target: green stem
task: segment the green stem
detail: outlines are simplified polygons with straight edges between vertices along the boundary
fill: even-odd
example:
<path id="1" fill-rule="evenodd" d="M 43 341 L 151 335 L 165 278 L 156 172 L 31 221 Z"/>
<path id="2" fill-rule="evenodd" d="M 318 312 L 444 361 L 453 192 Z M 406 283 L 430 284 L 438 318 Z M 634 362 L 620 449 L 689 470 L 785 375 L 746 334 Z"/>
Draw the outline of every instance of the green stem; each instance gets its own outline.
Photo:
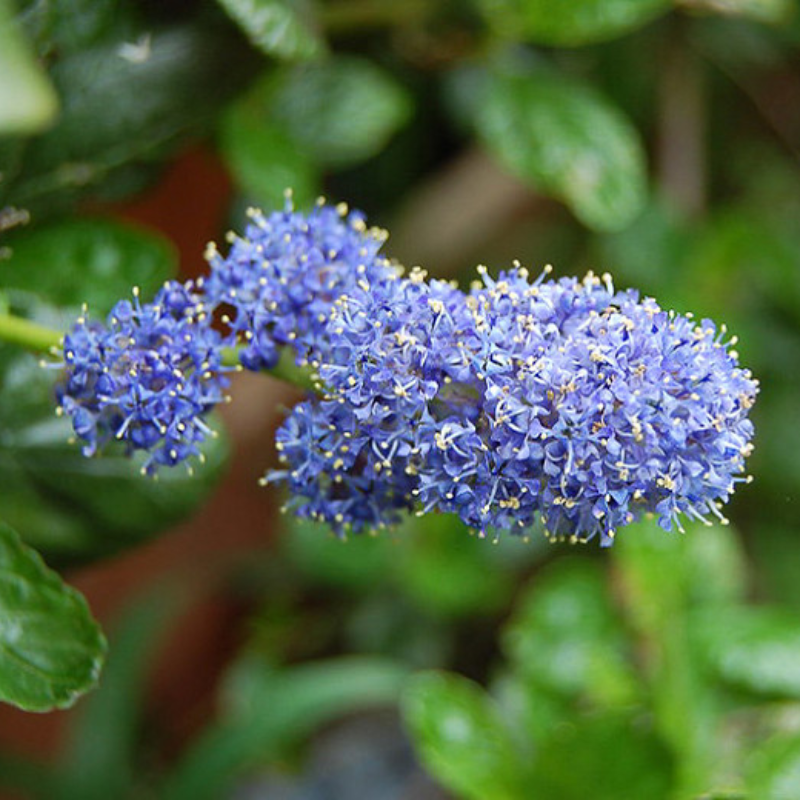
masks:
<path id="1" fill-rule="evenodd" d="M 309 370 L 299 366 L 295 363 L 293 355 L 287 347 L 281 351 L 279 362 L 273 368 L 264 371 L 267 375 L 299 388 L 312 391 L 316 391 L 315 383 Z M 239 348 L 231 347 L 223 349 L 222 363 L 226 366 L 235 366 L 239 364 Z"/>
<path id="2" fill-rule="evenodd" d="M 0 341 L 19 346 L 36 353 L 52 354 L 62 349 L 62 333 L 8 313 L 0 313 Z M 296 365 L 290 352 L 286 348 L 282 353 L 279 363 L 266 373 L 273 377 L 303 389 L 314 390 L 315 386 L 309 371 Z M 222 362 L 226 367 L 239 365 L 238 348 L 233 347 L 224 349 Z"/>
<path id="3" fill-rule="evenodd" d="M 0 340 L 23 347 L 36 353 L 50 353 L 53 349 L 60 350 L 62 334 L 56 331 L 29 321 L 25 319 L 8 314 L 0 314 Z"/>

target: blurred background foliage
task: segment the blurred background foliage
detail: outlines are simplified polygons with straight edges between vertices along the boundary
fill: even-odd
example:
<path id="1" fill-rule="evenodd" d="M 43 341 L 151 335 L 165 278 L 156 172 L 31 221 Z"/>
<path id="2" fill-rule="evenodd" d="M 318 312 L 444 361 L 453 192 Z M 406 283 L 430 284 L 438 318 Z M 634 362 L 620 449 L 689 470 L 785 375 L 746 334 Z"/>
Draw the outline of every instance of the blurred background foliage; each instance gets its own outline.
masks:
<path id="1" fill-rule="evenodd" d="M 202 253 L 182 257 L 164 235 L 130 223 L 119 210 L 159 183 L 190 146 L 214 153 L 234 191 L 218 230 L 241 227 L 246 206 L 279 207 L 289 186 L 300 208 L 322 193 L 362 209 L 392 234 L 386 250 L 400 260 L 467 283 L 477 262 L 498 270 L 517 258 L 535 269 L 552 262 L 558 275 L 610 270 L 619 287 L 636 287 L 668 307 L 725 322 L 738 337 L 741 359 L 761 380 L 752 486 L 742 490 L 730 509 L 733 528 L 690 529 L 686 536 L 654 534 L 648 522 L 626 530 L 611 553 L 502 539 L 496 545 L 475 539 L 448 517 L 415 518 L 397 532 L 340 543 L 318 528 L 265 511 L 256 534 L 270 544 L 225 567 L 224 590 L 239 611 L 213 717 L 206 711 L 177 745 L 158 731 L 145 701 L 151 657 L 199 589 L 177 576 L 170 591 L 147 585 L 111 625 L 111 651 L 103 684 L 70 718 L 60 755 L 47 768 L 10 753 L 0 759 L 0 782 L 46 799 L 124 796 L 332 798 L 579 798 L 795 798 L 800 796 L 800 500 L 800 22 L 795 0 L 0 0 L 0 307 L 64 329 L 85 301 L 99 315 L 138 284 L 147 296 L 168 276 L 196 274 Z M 52 372 L 11 346 L 0 345 L 0 517 L 53 566 L 68 570 L 135 547 L 199 511 L 227 467 L 235 474 L 248 432 L 215 439 L 198 469 L 146 481 L 125 457 L 84 460 L 52 412 Z M 334 739 L 367 753 L 374 769 L 335 770 L 319 731 L 374 706 L 398 708 L 421 761 L 440 788 L 418 771 L 391 715 L 365 731 L 334 726 Z M 21 547 L 9 528 L 7 547 Z"/>

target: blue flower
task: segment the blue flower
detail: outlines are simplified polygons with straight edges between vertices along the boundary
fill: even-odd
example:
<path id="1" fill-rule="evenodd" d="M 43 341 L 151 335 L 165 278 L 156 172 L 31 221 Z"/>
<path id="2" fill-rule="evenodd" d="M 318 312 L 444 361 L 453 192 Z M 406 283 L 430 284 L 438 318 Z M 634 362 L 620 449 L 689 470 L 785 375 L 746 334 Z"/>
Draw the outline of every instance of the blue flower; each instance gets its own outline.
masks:
<path id="1" fill-rule="evenodd" d="M 584 542 L 598 535 L 603 546 L 611 543 L 618 528 L 653 512 L 664 528 L 680 527 L 680 517 L 725 519 L 720 510 L 740 481 L 754 431 L 747 415 L 757 392 L 757 382 L 739 366 L 732 345 L 712 323 L 663 311 L 652 299 L 614 290 L 609 277 L 545 281 L 546 271 L 534 281 L 519 267 L 492 280 L 482 269 L 483 282 L 467 295 L 443 281 L 428 281 L 418 269 L 405 279 L 393 275 L 349 290 L 336 301 L 329 316 L 319 374 L 328 391 L 323 401 L 304 409 L 302 446 L 295 434 L 299 420 L 291 418 L 280 435 L 288 470 L 273 477 L 288 480 L 292 491 L 307 502 L 310 515 L 359 529 L 397 517 L 397 509 L 414 506 L 421 512 L 454 512 L 478 532 L 543 530 L 550 538 Z M 329 439 L 347 433 L 349 460 L 340 457 Z M 360 514 L 372 491 L 375 502 L 368 514 Z"/>
<path id="2" fill-rule="evenodd" d="M 161 466 L 172 466 L 200 453 L 198 446 L 211 432 L 204 419 L 210 410 L 224 399 L 223 392 L 228 383 L 221 361 L 222 339 L 211 327 L 203 304 L 191 285 L 168 281 L 150 304 L 142 304 L 136 289 L 132 300 L 119 301 L 104 322 L 90 320 L 85 310 L 64 340 L 64 378 L 57 388 L 58 411 L 69 415 L 76 435 L 83 443 L 83 453 L 90 457 L 112 440 L 123 440 L 129 453 L 141 449 L 149 453 L 142 470 L 151 475 Z"/>
<path id="3" fill-rule="evenodd" d="M 603 545 L 611 543 L 618 528 L 652 511 L 664 528 L 680 527 L 679 514 L 698 519 L 723 518 L 720 508 L 740 481 L 754 428 L 747 418 L 758 388 L 748 371 L 740 369 L 731 346 L 708 320 L 696 325 L 690 317 L 665 312 L 651 299 L 641 300 L 635 292 L 614 292 L 610 277 L 529 282 L 526 270 L 516 269 L 472 292 L 470 305 L 483 345 L 474 352 L 472 374 L 464 379 L 478 394 L 475 428 L 481 434 L 479 447 L 468 430 L 453 429 L 453 420 L 441 420 L 421 434 L 446 447 L 428 446 L 429 456 L 421 466 L 419 496 L 426 506 L 454 510 L 478 530 L 541 527 L 550 537 L 586 540 L 598 535 Z M 454 473 L 454 464 L 464 464 L 461 474 Z"/>
<path id="4" fill-rule="evenodd" d="M 359 532 L 381 528 L 401 521 L 400 511 L 412 509 L 414 502 L 412 494 L 413 479 L 398 467 L 403 457 L 378 443 L 371 426 L 364 426 L 356 416 L 352 407 L 345 403 L 315 399 L 297 404 L 277 432 L 276 443 L 280 460 L 286 465 L 285 469 L 271 471 L 261 484 L 278 481 L 288 485 L 291 497 L 289 504 L 300 516 L 328 523 L 337 534 L 342 535 L 347 529 Z"/>
<path id="5" fill-rule="evenodd" d="M 301 363 L 326 349 L 325 332 L 332 304 L 338 297 L 359 283 L 366 284 L 393 272 L 387 260 L 378 253 L 387 236 L 382 230 L 367 228 L 362 214 L 348 211 L 344 203 L 332 208 L 320 202 L 309 214 L 295 212 L 288 197 L 285 210 L 266 215 L 254 209 L 249 212 L 252 221 L 242 237 L 233 236 L 229 254 L 223 258 L 212 243 L 207 253 L 211 273 L 202 284 L 207 304 L 231 309 L 225 318 L 234 336 L 244 339 L 245 346 L 240 353 L 241 362 L 247 369 L 258 370 L 272 367 L 277 363 L 281 346 L 291 345 Z"/>

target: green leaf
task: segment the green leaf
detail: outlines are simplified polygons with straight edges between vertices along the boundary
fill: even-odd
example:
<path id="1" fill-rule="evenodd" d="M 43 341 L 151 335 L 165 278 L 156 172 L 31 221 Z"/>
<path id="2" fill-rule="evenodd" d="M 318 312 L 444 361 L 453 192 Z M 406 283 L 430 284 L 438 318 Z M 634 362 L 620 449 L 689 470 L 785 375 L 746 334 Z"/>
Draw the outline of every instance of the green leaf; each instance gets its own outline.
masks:
<path id="1" fill-rule="evenodd" d="M 759 746 L 749 757 L 746 779 L 747 797 L 753 800 L 795 800 L 800 782 L 800 736 L 792 736 L 780 735 Z"/>
<path id="2" fill-rule="evenodd" d="M 91 46 L 106 38 L 130 36 L 136 39 L 136 18 L 141 10 L 125 0 L 70 0 L 69 4 L 58 0 L 18 0 L 19 20 L 40 54 L 49 58 L 63 56 Z"/>
<path id="3" fill-rule="evenodd" d="M 719 678 L 731 685 L 761 695 L 800 698 L 800 615 L 780 609 L 758 608 L 741 606 L 698 614 L 693 621 L 693 631 L 697 645 L 707 666 Z"/>
<path id="4" fill-rule="evenodd" d="M 411 105 L 407 92 L 385 72 L 370 62 L 353 57 L 336 57 L 324 62 L 287 67 L 270 72 L 228 110 L 221 127 L 221 146 L 227 163 L 239 185 L 259 202 L 280 207 L 285 188 L 292 188 L 298 206 L 311 202 L 319 191 L 318 168 L 341 169 L 372 157 L 383 149 L 391 137 L 409 118 Z"/>
<path id="5" fill-rule="evenodd" d="M 611 39 L 632 31 L 669 10 L 672 0 L 477 0 L 488 23 L 498 32 L 511 38 L 519 38 L 550 45 L 574 46 Z"/>
<path id="6" fill-rule="evenodd" d="M 523 769 L 512 738 L 491 698 L 476 684 L 455 674 L 424 672 L 411 677 L 401 699 L 401 711 L 415 747 L 424 765 L 447 789 L 468 800 L 520 800 L 531 796 L 524 788 Z"/>
<path id="7" fill-rule="evenodd" d="M 56 126 L 26 144 L 23 159 L 0 186 L 0 205 L 7 202 L 39 214 L 62 211 L 86 196 L 120 196 L 123 192 L 141 188 L 143 180 L 150 177 L 153 165 L 170 153 L 186 134 L 204 132 L 212 126 L 220 109 L 252 75 L 254 56 L 227 26 L 188 24 L 153 29 L 152 25 L 135 30 L 133 39 L 126 37 L 102 41 L 64 56 L 54 63 L 50 73 L 64 104 Z"/>
<path id="8" fill-rule="evenodd" d="M 233 105 L 224 117 L 221 132 L 221 148 L 227 165 L 239 186 L 259 204 L 277 209 L 283 206 L 285 190 L 291 189 L 296 203 L 300 206 L 308 205 L 318 194 L 319 179 L 309 158 L 282 130 L 259 114 L 248 102 Z"/>
<path id="9" fill-rule="evenodd" d="M 777 24 L 789 21 L 797 12 L 797 7 L 794 0 L 676 0 L 676 5 L 686 10 L 716 14 L 745 17 L 761 22 Z"/>
<path id="10" fill-rule="evenodd" d="M 251 41 L 265 53 L 275 57 L 289 60 L 311 58 L 320 54 L 325 48 L 324 43 L 311 23 L 308 3 L 301 0 L 217 0 L 220 4 L 242 29 Z"/>
<path id="11" fill-rule="evenodd" d="M 0 283 L 4 288 L 22 290 L 39 296 L 56 305 L 77 308 L 86 302 L 95 316 L 106 314 L 118 300 L 130 295 L 133 285 L 139 286 L 144 298 L 152 297 L 164 281 L 173 277 L 177 270 L 177 256 L 170 242 L 156 233 L 106 219 L 77 218 L 20 231 L 6 240 L 13 256 L 3 267 Z"/>
<path id="12" fill-rule="evenodd" d="M 98 626 L 91 616 L 85 600 L 77 591 L 64 584 L 57 574 L 47 568 L 37 553 L 23 544 L 16 533 L 4 523 L 0 523 L 0 678 L 0 698 L 25 710 L 42 711 L 71 706 L 78 697 L 96 684 L 105 654 L 105 642 Z"/>
<path id="13" fill-rule="evenodd" d="M 645 156 L 638 134 L 621 111 L 590 87 L 548 72 L 530 74 L 496 74 L 491 77 L 474 120 L 485 146 L 509 171 L 544 193 L 562 199 L 585 225 L 598 230 L 618 230 L 630 224 L 644 206 L 647 193 Z"/>
<path id="14" fill-rule="evenodd" d="M 211 800 L 223 796 L 234 778 L 246 768 L 276 755 L 280 750 L 297 742 L 325 723 L 362 709 L 395 703 L 407 674 L 405 667 L 386 660 L 364 657 L 349 657 L 278 670 L 272 669 L 259 658 L 254 656 L 241 659 L 229 674 L 227 691 L 228 717 L 205 731 L 179 764 L 158 795 L 165 800 Z"/>
<path id="15" fill-rule="evenodd" d="M 54 121 L 58 108 L 58 97 L 45 72 L 38 64 L 14 21 L 10 0 L 0 0 L 0 134 L 26 134 L 38 132 L 46 128 Z"/>
<path id="16" fill-rule="evenodd" d="M 570 558 L 561 560 L 537 576 L 519 602 L 513 617 L 503 632 L 504 645 L 513 666 L 532 685 L 566 697 L 584 698 L 602 706 L 625 706 L 634 701 L 641 692 L 631 664 L 631 645 L 610 598 L 605 576 L 601 566 L 584 559 Z"/>
<path id="17" fill-rule="evenodd" d="M 324 62 L 302 65 L 281 71 L 267 89 L 270 118 L 306 153 L 319 165 L 338 169 L 358 163 L 380 152 L 394 133 L 408 121 L 411 111 L 411 96 L 391 75 L 371 61 L 359 58 L 338 56 Z"/>
<path id="18" fill-rule="evenodd" d="M 651 800 L 671 796 L 673 767 L 671 755 L 646 722 L 633 716 L 619 715 L 604 715 L 596 717 L 575 718 L 553 730 L 552 734 L 537 750 L 529 797 L 554 798 L 561 800 L 584 800 L 588 795 L 594 800 Z"/>

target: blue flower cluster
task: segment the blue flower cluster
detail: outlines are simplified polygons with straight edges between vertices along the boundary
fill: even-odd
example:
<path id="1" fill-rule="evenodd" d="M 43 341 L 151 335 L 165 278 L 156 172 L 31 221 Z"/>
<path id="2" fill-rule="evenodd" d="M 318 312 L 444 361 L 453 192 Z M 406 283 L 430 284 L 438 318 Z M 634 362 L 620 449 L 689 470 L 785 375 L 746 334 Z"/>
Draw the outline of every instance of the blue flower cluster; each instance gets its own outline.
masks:
<path id="1" fill-rule="evenodd" d="M 238 356 L 242 366 L 254 370 L 274 367 L 282 346 L 291 345 L 301 365 L 313 354 L 325 353 L 324 333 L 333 302 L 344 292 L 397 273 L 388 260 L 378 254 L 386 232 L 367 228 L 362 214 L 349 212 L 344 203 L 333 207 L 320 202 L 310 214 L 295 213 L 289 196 L 284 209 L 266 216 L 255 210 L 243 238 L 233 236 L 229 255 L 223 259 L 212 244 L 208 248 L 209 276 L 184 284 L 168 283 L 150 304 L 142 304 L 136 291 L 134 301 L 121 301 L 111 312 L 105 324 L 89 320 L 85 312 L 64 341 L 64 379 L 57 388 L 59 412 L 68 414 L 86 455 L 93 455 L 114 439 L 122 440 L 129 451 L 143 450 L 149 453 L 143 471 L 153 475 L 160 466 L 172 466 L 200 453 L 198 446 L 210 432 L 204 417 L 222 399 L 231 366 L 223 366 L 225 348 L 243 341 Z M 212 325 L 219 318 L 221 333 Z"/>
<path id="2" fill-rule="evenodd" d="M 318 369 L 329 394 L 297 409 L 278 433 L 278 445 L 288 468 L 271 476 L 287 481 L 300 513 L 328 521 L 337 530 L 366 528 L 394 522 L 401 508 L 454 513 L 478 532 L 543 530 L 551 538 L 585 541 L 598 535 L 602 545 L 611 544 L 618 528 L 649 512 L 657 515 L 663 528 L 681 527 L 679 515 L 704 520 L 718 516 L 741 477 L 754 429 L 747 417 L 757 392 L 757 381 L 737 364 L 737 356 L 712 323 L 670 313 L 633 292 L 615 292 L 609 277 L 559 280 L 530 279 L 526 270 L 518 267 L 493 281 L 482 268 L 482 281 L 468 295 L 441 281 L 426 281 L 418 270 L 339 297 L 326 332 L 330 357 Z"/>
<path id="3" fill-rule="evenodd" d="M 104 323 L 90 319 L 86 310 L 64 340 L 65 379 L 57 386 L 58 412 L 70 415 L 74 431 L 83 444 L 83 454 L 90 456 L 115 439 L 124 441 L 129 452 L 141 450 L 149 453 L 141 471 L 153 475 L 160 466 L 172 466 L 200 453 L 198 446 L 211 431 L 202 418 L 219 402 L 228 383 L 222 363 L 222 337 L 208 323 L 208 315 L 203 304 L 190 285 L 168 281 L 150 304 L 141 304 L 136 288 L 132 300 L 118 301 Z"/>
<path id="4" fill-rule="evenodd" d="M 225 323 L 246 342 L 239 356 L 243 365 L 250 370 L 269 369 L 277 363 L 281 347 L 291 345 L 302 364 L 309 356 L 325 350 L 324 332 L 330 308 L 336 299 L 359 283 L 369 282 L 391 271 L 388 261 L 378 254 L 387 234 L 379 229 L 368 229 L 360 212 L 349 213 L 345 204 L 332 207 L 319 203 L 309 215 L 295 212 L 289 198 L 284 210 L 267 216 L 257 210 L 249 210 L 250 222 L 243 237 L 232 236 L 229 254 L 224 259 L 211 243 L 206 255 L 211 274 L 200 282 L 208 303 L 215 307 L 229 307 L 234 316 L 225 315 Z"/>
<path id="5" fill-rule="evenodd" d="M 292 347 L 299 363 L 312 367 L 322 390 L 294 408 L 276 434 L 282 469 L 270 472 L 263 481 L 286 483 L 298 514 L 328 522 L 337 532 L 370 530 L 397 522 L 405 511 L 454 513 L 482 535 L 503 530 L 525 534 L 538 528 L 552 538 L 610 544 L 619 528 L 650 512 L 667 528 L 681 528 L 680 518 L 723 519 L 721 508 L 741 480 L 753 433 L 748 414 L 758 390 L 757 381 L 739 365 L 733 344 L 712 322 L 664 311 L 651 299 L 615 290 L 608 276 L 551 280 L 548 268 L 534 280 L 520 265 L 492 280 L 485 269 L 468 293 L 417 268 L 407 273 L 380 254 L 386 233 L 367 228 L 362 215 L 322 204 L 302 215 L 288 206 L 268 216 L 254 211 L 244 237 L 233 237 L 227 257 L 209 248 L 210 275 L 193 285 L 168 284 L 151 305 L 120 302 L 104 326 L 81 319 L 64 343 L 67 378 L 59 397 L 89 455 L 112 437 L 150 452 L 147 471 L 191 456 L 207 430 L 202 418 L 223 395 L 222 347 L 240 341 L 240 363 L 253 370 L 273 367 L 283 346 Z M 209 324 L 215 311 L 228 330 L 221 336 Z"/>

